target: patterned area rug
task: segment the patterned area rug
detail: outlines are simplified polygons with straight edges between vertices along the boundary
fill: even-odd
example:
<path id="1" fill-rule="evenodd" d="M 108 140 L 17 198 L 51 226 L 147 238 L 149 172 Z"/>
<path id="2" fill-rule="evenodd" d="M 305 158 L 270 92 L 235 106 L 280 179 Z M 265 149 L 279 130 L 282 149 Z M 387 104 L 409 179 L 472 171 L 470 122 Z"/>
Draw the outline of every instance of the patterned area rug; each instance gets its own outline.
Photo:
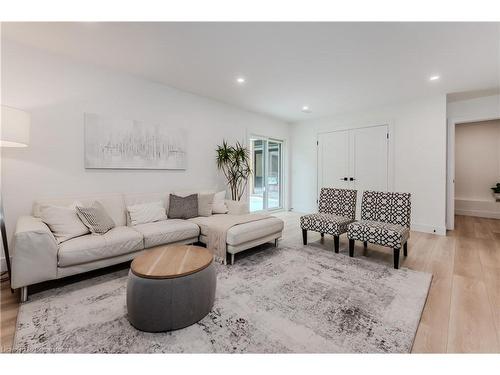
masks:
<path id="1" fill-rule="evenodd" d="M 403 353 L 410 352 L 431 281 L 432 275 L 405 269 L 393 270 L 392 265 L 334 253 L 317 246 L 286 245 L 285 241 L 279 248 L 267 247 L 240 256 L 233 266 L 218 265 L 218 282 L 214 310 L 198 323 L 183 329 L 166 333 L 144 333 L 133 328 L 127 320 L 125 303 L 127 270 L 120 271 L 35 294 L 20 309 L 14 343 L 14 352 L 127 353 L 150 353 L 161 352 L 214 353 L 273 353 L 366 352 Z"/>

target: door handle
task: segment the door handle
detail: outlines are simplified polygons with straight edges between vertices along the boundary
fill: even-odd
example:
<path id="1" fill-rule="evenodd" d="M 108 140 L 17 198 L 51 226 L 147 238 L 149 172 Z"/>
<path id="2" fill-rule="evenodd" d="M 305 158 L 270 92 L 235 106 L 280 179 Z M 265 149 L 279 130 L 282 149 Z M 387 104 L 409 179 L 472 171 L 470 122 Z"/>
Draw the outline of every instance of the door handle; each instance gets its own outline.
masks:
<path id="1" fill-rule="evenodd" d="M 346 177 L 342 178 L 339 179 L 342 181 L 348 181 L 348 178 Z"/>
<path id="2" fill-rule="evenodd" d="M 350 176 L 349 181 L 353 181 L 356 179 L 352 177 L 351 178 Z"/>

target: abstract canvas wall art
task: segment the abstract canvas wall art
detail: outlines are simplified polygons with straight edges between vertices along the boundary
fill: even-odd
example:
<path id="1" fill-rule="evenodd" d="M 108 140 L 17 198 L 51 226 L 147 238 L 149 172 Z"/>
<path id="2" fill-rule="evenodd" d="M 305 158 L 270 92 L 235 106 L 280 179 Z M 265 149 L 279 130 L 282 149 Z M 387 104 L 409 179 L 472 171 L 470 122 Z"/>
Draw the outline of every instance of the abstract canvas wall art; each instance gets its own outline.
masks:
<path id="1" fill-rule="evenodd" d="M 135 120 L 127 120 L 103 116 L 85 112 L 84 117 L 85 137 L 85 168 L 94 169 L 186 169 L 186 133 L 180 129 L 173 129 L 167 126 L 159 124 L 151 124 Z"/>

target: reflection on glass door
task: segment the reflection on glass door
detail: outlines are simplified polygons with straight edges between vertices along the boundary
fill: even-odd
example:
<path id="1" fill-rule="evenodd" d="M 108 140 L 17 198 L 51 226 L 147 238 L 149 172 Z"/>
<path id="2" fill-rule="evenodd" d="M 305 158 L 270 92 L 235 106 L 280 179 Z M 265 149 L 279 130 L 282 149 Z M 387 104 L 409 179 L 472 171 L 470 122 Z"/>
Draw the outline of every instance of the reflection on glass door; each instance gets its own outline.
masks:
<path id="1" fill-rule="evenodd" d="M 265 171 L 264 156 L 264 140 L 256 139 L 251 141 L 251 152 L 252 172 L 250 184 L 250 211 L 259 211 L 264 210 L 264 202 L 265 180 L 264 175 Z"/>
<path id="2" fill-rule="evenodd" d="M 267 153 L 268 157 L 267 180 L 267 209 L 274 209 L 281 208 L 281 146 L 282 146 L 281 142 L 269 141 L 267 143 L 268 147 L 268 151 Z"/>
<path id="3" fill-rule="evenodd" d="M 250 179 L 250 211 L 256 211 L 278 209 L 282 208 L 282 143 L 281 141 L 258 137 L 252 137 L 250 141 L 250 146 L 252 169 L 253 173 Z"/>

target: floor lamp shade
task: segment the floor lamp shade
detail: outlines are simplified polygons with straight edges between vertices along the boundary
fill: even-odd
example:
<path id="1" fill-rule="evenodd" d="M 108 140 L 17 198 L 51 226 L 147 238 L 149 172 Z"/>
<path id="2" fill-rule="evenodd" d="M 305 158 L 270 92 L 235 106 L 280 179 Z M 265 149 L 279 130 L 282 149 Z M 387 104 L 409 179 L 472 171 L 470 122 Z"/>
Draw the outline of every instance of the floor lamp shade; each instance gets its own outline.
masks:
<path id="1" fill-rule="evenodd" d="M 29 143 L 30 123 L 30 116 L 28 113 L 18 109 L 2 105 L 1 108 L 0 147 L 27 147 Z"/>

